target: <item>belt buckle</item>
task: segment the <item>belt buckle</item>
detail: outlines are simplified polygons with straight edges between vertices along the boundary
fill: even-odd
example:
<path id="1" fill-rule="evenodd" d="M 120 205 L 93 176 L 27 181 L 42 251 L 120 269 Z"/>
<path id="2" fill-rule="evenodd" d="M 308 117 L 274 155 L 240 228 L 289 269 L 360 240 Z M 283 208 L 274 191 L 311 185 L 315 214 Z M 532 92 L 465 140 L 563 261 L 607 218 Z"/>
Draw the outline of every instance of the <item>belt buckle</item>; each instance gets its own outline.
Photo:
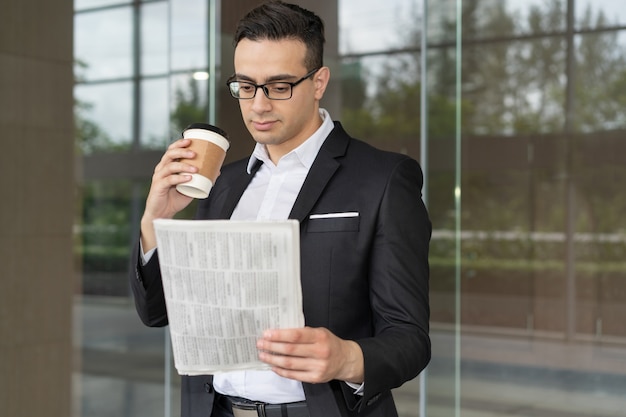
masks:
<path id="1" fill-rule="evenodd" d="M 244 409 L 233 406 L 232 408 L 233 414 L 234 417 L 258 417 L 259 415 L 256 409 Z"/>
<path id="2" fill-rule="evenodd" d="M 266 417 L 265 408 L 265 403 L 256 403 L 244 404 L 231 402 L 234 417 Z"/>

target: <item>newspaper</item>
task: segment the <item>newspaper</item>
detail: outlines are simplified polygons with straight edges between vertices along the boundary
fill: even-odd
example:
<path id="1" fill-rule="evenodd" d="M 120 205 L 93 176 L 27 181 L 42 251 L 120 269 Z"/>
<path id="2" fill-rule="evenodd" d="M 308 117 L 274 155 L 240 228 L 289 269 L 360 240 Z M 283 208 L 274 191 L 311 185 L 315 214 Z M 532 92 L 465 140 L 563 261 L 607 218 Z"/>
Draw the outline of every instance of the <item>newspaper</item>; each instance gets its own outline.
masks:
<path id="1" fill-rule="evenodd" d="M 264 330 L 270 328 L 292 328 L 304 326 L 300 277 L 299 225 L 296 220 L 276 221 L 187 220 L 162 220 L 154 221 L 175 366 L 180 375 L 212 374 L 222 371 L 249 369 L 268 369 L 267 365 L 259 361 L 256 342 Z"/>

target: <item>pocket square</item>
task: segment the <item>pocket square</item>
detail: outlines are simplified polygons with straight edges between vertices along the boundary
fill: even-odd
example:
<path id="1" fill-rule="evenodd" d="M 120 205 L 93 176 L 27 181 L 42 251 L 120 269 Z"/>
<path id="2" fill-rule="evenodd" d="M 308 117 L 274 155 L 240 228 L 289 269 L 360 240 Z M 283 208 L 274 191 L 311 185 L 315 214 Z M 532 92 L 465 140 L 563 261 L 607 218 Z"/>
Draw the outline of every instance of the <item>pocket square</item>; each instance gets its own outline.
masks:
<path id="1" fill-rule="evenodd" d="M 311 219 L 315 219 L 336 218 L 347 218 L 358 217 L 360 213 L 356 212 L 338 212 L 334 213 L 314 214 L 313 214 L 308 217 Z"/>
<path id="2" fill-rule="evenodd" d="M 360 220 L 359 212 L 335 212 L 333 213 L 322 213 L 310 215 L 306 230 L 312 233 L 335 232 L 358 232 Z"/>

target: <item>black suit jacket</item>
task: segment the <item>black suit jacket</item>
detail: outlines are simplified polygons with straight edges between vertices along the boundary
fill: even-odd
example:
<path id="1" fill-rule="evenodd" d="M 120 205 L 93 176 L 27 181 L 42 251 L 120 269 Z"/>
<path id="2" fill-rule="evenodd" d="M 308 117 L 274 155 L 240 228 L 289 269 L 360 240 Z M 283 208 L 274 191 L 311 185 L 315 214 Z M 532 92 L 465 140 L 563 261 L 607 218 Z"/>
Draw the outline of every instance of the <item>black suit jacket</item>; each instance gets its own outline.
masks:
<path id="1" fill-rule="evenodd" d="M 355 396 L 347 385 L 338 381 L 321 384 L 303 384 L 307 403 L 312 417 L 369 416 L 397 416 L 390 390 L 417 376 L 430 361 L 428 278 L 429 274 L 428 250 L 432 226 L 421 198 L 423 176 L 418 163 L 407 156 L 381 151 L 349 136 L 337 121 L 335 127 L 320 149 L 293 207 L 289 218 L 300 220 L 301 258 L 301 274 L 304 316 L 307 326 L 327 328 L 339 337 L 356 341 L 363 351 L 365 367 L 365 390 L 363 396 Z M 141 267 L 137 246 L 132 255 L 131 285 L 140 319 L 148 326 L 162 326 L 168 324 L 157 255 L 146 265 Z M 198 204 L 197 219 L 228 219 L 255 172 L 246 173 L 247 159 L 224 166 L 208 198 Z M 208 416 L 215 396 L 211 376 L 182 377 L 182 417 Z M 309 218 L 313 214 L 344 213 L 357 212 L 357 217 Z"/>

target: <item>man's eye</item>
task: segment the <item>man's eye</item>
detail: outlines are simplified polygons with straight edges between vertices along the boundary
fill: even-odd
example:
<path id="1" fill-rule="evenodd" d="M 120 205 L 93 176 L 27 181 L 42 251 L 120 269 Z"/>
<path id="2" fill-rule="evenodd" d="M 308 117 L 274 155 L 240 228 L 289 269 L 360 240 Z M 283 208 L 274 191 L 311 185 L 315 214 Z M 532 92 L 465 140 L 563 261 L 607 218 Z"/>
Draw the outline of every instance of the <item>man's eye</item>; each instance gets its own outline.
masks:
<path id="1" fill-rule="evenodd" d="M 247 84 L 239 84 L 239 89 L 240 91 L 248 93 L 253 91 L 255 89 L 254 86 Z"/>
<path id="2" fill-rule="evenodd" d="M 267 85 L 271 92 L 279 94 L 284 93 L 286 93 L 289 89 L 289 84 L 278 83 L 276 84 Z"/>

